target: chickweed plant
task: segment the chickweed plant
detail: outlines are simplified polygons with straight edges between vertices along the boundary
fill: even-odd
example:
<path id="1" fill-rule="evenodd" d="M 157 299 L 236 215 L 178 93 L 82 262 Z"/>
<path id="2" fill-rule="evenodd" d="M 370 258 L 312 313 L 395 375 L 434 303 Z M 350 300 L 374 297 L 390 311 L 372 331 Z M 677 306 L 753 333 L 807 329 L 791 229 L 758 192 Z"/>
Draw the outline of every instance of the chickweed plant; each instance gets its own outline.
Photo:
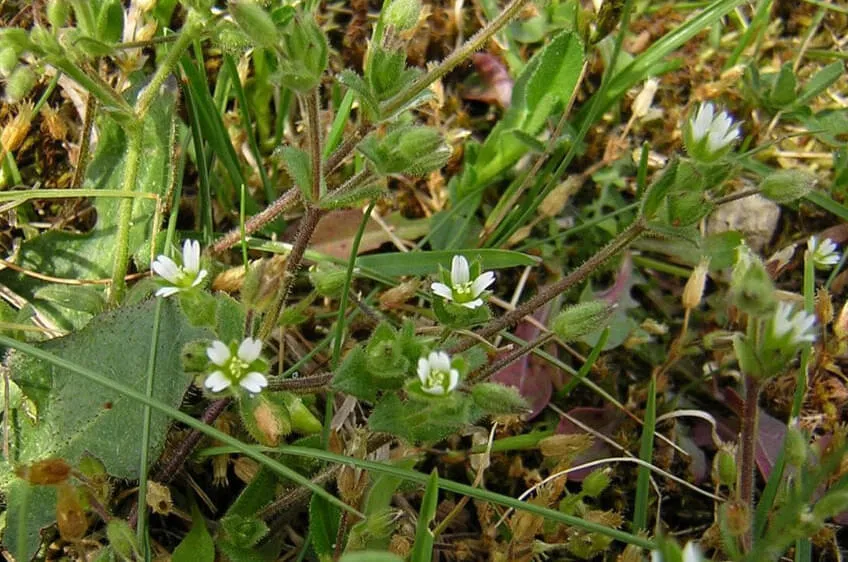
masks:
<path id="1" fill-rule="evenodd" d="M 0 182 L 3 208 L 2 313 L 3 379 L 0 548 L 6 559 L 233 561 L 615 560 L 664 562 L 838 560 L 839 525 L 848 510 L 845 356 L 848 351 L 848 306 L 834 306 L 844 289 L 844 221 L 848 163 L 843 60 L 828 45 L 845 25 L 845 10 L 824 2 L 801 3 L 797 20 L 772 2 L 494 1 L 449 5 L 419 0 L 321 3 L 310 0 L 48 0 L 0 4 L 0 73 L 5 81 Z"/>

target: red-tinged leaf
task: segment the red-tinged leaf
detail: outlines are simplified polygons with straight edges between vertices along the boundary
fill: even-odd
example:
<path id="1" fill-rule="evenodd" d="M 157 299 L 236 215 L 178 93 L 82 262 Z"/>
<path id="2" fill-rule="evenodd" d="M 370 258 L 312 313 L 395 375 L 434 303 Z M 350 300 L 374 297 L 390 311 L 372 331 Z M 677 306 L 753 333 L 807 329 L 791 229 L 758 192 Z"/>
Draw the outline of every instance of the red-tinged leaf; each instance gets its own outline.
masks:
<path id="1" fill-rule="evenodd" d="M 514 83 L 502 61 L 497 57 L 488 53 L 475 53 L 472 57 L 472 61 L 482 82 L 485 87 L 468 91 L 463 94 L 463 98 L 489 103 L 494 103 L 507 109 L 510 105 L 513 87 Z"/>
<path id="2" fill-rule="evenodd" d="M 566 413 L 585 426 L 590 428 L 603 435 L 610 436 L 615 432 L 624 420 L 623 415 L 618 411 L 605 408 L 583 407 L 576 407 Z M 571 464 L 575 466 L 611 456 L 611 452 L 607 444 L 596 437 L 591 448 L 574 459 Z M 557 434 L 582 434 L 587 432 L 567 418 L 563 418 L 557 428 Z M 581 481 L 598 467 L 593 467 L 569 473 L 568 478 L 573 481 Z"/>
<path id="3" fill-rule="evenodd" d="M 509 365 L 492 376 L 491 381 L 516 388 L 521 396 L 529 402 L 532 410 L 527 419 L 533 419 L 545 408 L 550 401 L 553 390 L 552 370 L 546 363 L 542 363 L 532 355 L 526 355 L 519 360 Z M 540 330 L 532 324 L 527 322 L 522 322 L 516 329 L 515 336 L 527 341 L 531 341 L 539 335 Z M 547 314 L 547 307 L 536 314 L 543 319 Z"/>
<path id="4" fill-rule="evenodd" d="M 782 448 L 786 432 L 786 424 L 777 419 L 760 409 L 757 446 L 755 452 L 755 460 L 760 472 L 764 479 L 768 479 L 773 468 L 778 455 Z"/>

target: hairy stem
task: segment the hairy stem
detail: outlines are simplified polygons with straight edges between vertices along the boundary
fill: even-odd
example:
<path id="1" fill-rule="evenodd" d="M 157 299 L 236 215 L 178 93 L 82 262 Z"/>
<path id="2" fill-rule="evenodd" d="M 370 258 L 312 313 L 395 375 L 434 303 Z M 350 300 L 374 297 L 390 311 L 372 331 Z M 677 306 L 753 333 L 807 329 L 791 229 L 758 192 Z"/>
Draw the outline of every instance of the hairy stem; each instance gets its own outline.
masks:
<path id="1" fill-rule="evenodd" d="M 268 386 L 268 391 L 286 391 L 298 394 L 309 394 L 323 391 L 327 389 L 329 384 L 333 377 L 333 373 L 321 373 L 321 374 L 303 377 L 284 379 L 270 379 Z"/>
<path id="2" fill-rule="evenodd" d="M 576 269 L 560 280 L 545 286 L 539 290 L 537 294 L 514 309 L 491 321 L 476 332 L 476 337 L 466 337 L 450 350 L 452 354 L 461 352 L 470 348 L 478 342 L 480 338 L 487 338 L 496 334 L 500 331 L 516 324 L 524 317 L 532 314 L 539 308 L 575 285 L 583 281 L 600 266 L 625 248 L 648 230 L 641 218 L 637 220 L 617 236 L 607 245 Z"/>
<path id="3" fill-rule="evenodd" d="M 381 104 L 380 111 L 381 116 L 389 116 L 402 108 L 433 83 L 446 75 L 454 68 L 484 46 L 489 39 L 499 31 L 511 20 L 516 17 L 529 0 L 512 0 L 498 16 L 447 57 L 435 67 L 412 81 L 409 85 L 392 97 Z"/>
<path id="4" fill-rule="evenodd" d="M 301 96 L 297 96 L 300 102 L 302 112 L 306 122 L 306 130 L 308 137 L 308 142 L 312 171 L 312 202 L 317 203 L 320 199 L 322 195 L 322 190 L 323 168 L 321 130 L 319 115 L 319 88 L 317 87 L 311 91 Z"/>
<path id="5" fill-rule="evenodd" d="M 259 331 L 258 338 L 264 341 L 268 338 L 276 325 L 280 313 L 299 269 L 309 242 L 318 224 L 319 220 L 324 213 L 316 207 L 308 206 L 300 223 L 298 231 L 290 253 L 287 257 L 285 270 L 278 290 L 274 300 L 266 313 Z"/>
<path id="6" fill-rule="evenodd" d="M 738 491 L 737 500 L 748 509 L 749 514 L 754 514 L 755 457 L 759 415 L 758 400 L 761 388 L 761 382 L 752 376 L 745 376 L 745 397 L 742 418 L 739 455 Z M 746 551 L 750 551 L 753 541 L 753 525 L 749 524 L 742 537 L 743 545 Z"/>
<path id="7" fill-rule="evenodd" d="M 496 373 L 534 351 L 536 349 L 543 346 L 554 339 L 554 333 L 547 333 L 511 351 L 504 357 L 488 364 L 478 372 L 469 377 L 468 384 L 484 381 Z"/>
<path id="8" fill-rule="evenodd" d="M 167 458 L 167 460 L 154 475 L 153 480 L 159 483 L 166 484 L 174 479 L 189 456 L 194 450 L 204 435 L 199 430 L 192 430 L 177 446 Z M 231 401 L 230 397 L 214 401 L 210 404 L 201 416 L 201 421 L 210 426 L 226 409 Z M 131 510 L 128 521 L 131 527 L 135 527 L 138 520 L 138 503 Z"/>
<path id="9" fill-rule="evenodd" d="M 164 60 L 158 66 L 155 73 L 147 85 L 140 94 L 135 105 L 135 115 L 138 120 L 142 120 L 146 115 L 150 107 L 158 94 L 161 87 L 184 52 L 195 38 L 202 28 L 202 24 L 190 17 L 188 22 L 182 29 L 175 43 L 169 50 Z"/>
<path id="10" fill-rule="evenodd" d="M 116 234 L 115 260 L 113 266 L 109 296 L 110 305 L 116 305 L 121 299 L 126 289 L 125 277 L 129 261 L 129 239 L 135 198 L 127 197 L 121 200 L 118 213 L 118 222 Z M 143 136 L 143 126 L 139 123 L 133 123 L 127 130 L 127 154 L 125 163 L 122 190 L 126 195 L 135 191 L 141 155 Z"/>
<path id="11" fill-rule="evenodd" d="M 244 222 L 244 235 L 248 236 L 259 230 L 272 221 L 285 211 L 293 206 L 300 201 L 300 191 L 295 187 L 288 189 L 288 190 L 261 212 L 253 216 Z M 236 227 L 223 236 L 210 247 L 211 254 L 220 254 L 236 244 L 241 240 L 242 234 L 242 228 Z"/>

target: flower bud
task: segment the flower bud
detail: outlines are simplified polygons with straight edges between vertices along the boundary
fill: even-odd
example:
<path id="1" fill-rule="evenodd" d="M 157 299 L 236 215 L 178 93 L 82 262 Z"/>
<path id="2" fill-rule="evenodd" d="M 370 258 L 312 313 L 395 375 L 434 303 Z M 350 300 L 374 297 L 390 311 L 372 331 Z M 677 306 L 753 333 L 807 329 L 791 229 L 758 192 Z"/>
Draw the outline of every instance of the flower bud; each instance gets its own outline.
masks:
<path id="1" fill-rule="evenodd" d="M 737 478 L 737 470 L 735 456 L 732 451 L 722 447 L 717 453 L 713 462 L 713 476 L 715 481 L 719 484 L 729 488 L 734 488 Z"/>
<path id="2" fill-rule="evenodd" d="M 731 303 L 745 313 L 757 316 L 767 315 L 774 310 L 776 303 L 774 285 L 761 260 L 750 251 L 747 246 L 741 245 L 738 250 L 737 262 L 732 272 L 730 290 Z"/>
<path id="3" fill-rule="evenodd" d="M 582 484 L 582 491 L 588 496 L 592 498 L 597 498 L 609 485 L 611 481 L 608 469 L 598 469 L 589 474 L 584 480 Z"/>
<path id="4" fill-rule="evenodd" d="M 347 278 L 347 271 L 343 268 L 326 263 L 322 263 L 311 267 L 309 273 L 309 277 L 317 293 L 324 297 L 339 297 L 344 289 Z"/>
<path id="5" fill-rule="evenodd" d="M 275 23 L 268 12 L 257 3 L 251 0 L 239 0 L 229 2 L 229 9 L 233 18 L 250 39 L 260 46 L 271 49 L 276 47 L 279 41 L 279 33 Z"/>
<path id="6" fill-rule="evenodd" d="M 25 29 L 16 27 L 0 28 L 0 49 L 10 48 L 18 55 L 22 52 L 31 48 L 31 44 L 29 35 Z"/>
<path id="7" fill-rule="evenodd" d="M 240 480 L 245 483 L 250 483 L 260 471 L 260 466 L 257 462 L 250 458 L 242 456 L 240 456 L 233 461 L 233 471 Z"/>
<path id="8" fill-rule="evenodd" d="M 108 522 L 106 530 L 107 537 L 110 545 L 115 552 L 124 559 L 129 560 L 137 559 L 141 557 L 139 548 L 136 539 L 136 534 L 126 521 L 122 519 L 113 518 Z"/>
<path id="9" fill-rule="evenodd" d="M 476 405 L 488 413 L 497 415 L 504 414 L 515 414 L 528 412 L 530 409 L 527 402 L 517 391 L 514 387 L 504 385 L 496 383 L 479 383 L 472 388 L 471 393 L 473 399 Z"/>
<path id="10" fill-rule="evenodd" d="M 693 270 L 684 288 L 682 300 L 683 307 L 688 310 L 694 309 L 699 305 L 702 298 L 707 277 L 709 262 L 709 258 L 703 258 Z"/>
<path id="11" fill-rule="evenodd" d="M 786 436 L 784 446 L 786 461 L 789 465 L 796 467 L 803 467 L 806 462 L 808 451 L 808 441 L 807 436 L 795 425 L 789 427 Z"/>
<path id="12" fill-rule="evenodd" d="M 6 95 L 10 103 L 17 103 L 27 96 L 36 84 L 37 78 L 32 69 L 26 65 L 21 65 L 14 69 L 8 78 L 5 89 Z"/>
<path id="13" fill-rule="evenodd" d="M 328 54 L 329 50 L 326 36 L 315 21 L 313 15 L 297 15 L 289 21 L 282 33 L 282 42 L 279 47 L 283 55 L 280 60 L 280 73 L 283 84 L 300 93 L 308 92 L 319 83 L 328 63 Z"/>
<path id="14" fill-rule="evenodd" d="M 409 29 L 416 25 L 421 9 L 421 5 L 420 0 L 393 0 L 386 9 L 384 13 L 384 20 L 386 24 L 394 27 L 396 31 L 401 31 Z"/>
<path id="15" fill-rule="evenodd" d="M 5 47 L 0 50 L 0 76 L 6 77 L 13 72 L 18 63 L 18 52 L 12 47 Z"/>
<path id="16" fill-rule="evenodd" d="M 814 189 L 818 181 L 815 175 L 807 171 L 799 169 L 788 169 L 774 172 L 762 180 L 759 186 L 762 195 L 767 198 L 777 203 L 781 204 L 788 203 L 801 198 Z"/>
<path id="17" fill-rule="evenodd" d="M 290 416 L 292 429 L 300 434 L 309 435 L 320 433 L 323 427 L 321 422 L 303 402 L 301 398 L 289 392 L 279 393 L 287 407 Z"/>
<path id="18" fill-rule="evenodd" d="M 575 341 L 588 334 L 603 328 L 613 314 L 616 305 L 599 300 L 580 303 L 568 307 L 559 313 L 551 323 L 551 329 L 565 342 Z"/>

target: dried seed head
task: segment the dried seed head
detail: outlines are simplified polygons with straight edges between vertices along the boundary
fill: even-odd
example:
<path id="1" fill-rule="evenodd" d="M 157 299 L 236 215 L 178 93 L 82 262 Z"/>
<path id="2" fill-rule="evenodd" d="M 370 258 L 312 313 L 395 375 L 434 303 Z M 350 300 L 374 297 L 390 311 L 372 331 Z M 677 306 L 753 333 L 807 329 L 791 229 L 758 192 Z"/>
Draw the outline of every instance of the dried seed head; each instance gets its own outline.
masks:
<path id="1" fill-rule="evenodd" d="M 709 267 L 709 258 L 703 258 L 693 270 L 684 288 L 682 299 L 683 307 L 688 310 L 694 309 L 699 305 L 703 295 Z"/>
<path id="2" fill-rule="evenodd" d="M 548 457 L 565 458 L 579 454 L 587 450 L 592 446 L 594 439 L 592 435 L 585 433 L 579 434 L 568 434 L 554 435 L 542 439 L 539 443 L 540 450 L 544 456 Z"/>
<path id="3" fill-rule="evenodd" d="M 818 322 L 823 326 L 830 324 L 833 320 L 834 316 L 834 309 L 830 293 L 826 288 L 822 287 L 817 290 L 815 297 L 815 311 Z"/>
<path id="4" fill-rule="evenodd" d="M 41 130 L 49 134 L 52 139 L 59 141 L 64 140 L 68 132 L 68 128 L 65 122 L 60 115 L 58 111 L 49 105 L 45 105 L 41 111 L 42 119 Z"/>
<path id="5" fill-rule="evenodd" d="M 46 459 L 27 466 L 16 467 L 15 471 L 18 477 L 34 485 L 50 485 L 59 484 L 65 482 L 70 475 L 71 468 L 63 459 Z"/>
<path id="6" fill-rule="evenodd" d="M 582 181 L 576 176 L 571 176 L 555 187 L 541 202 L 538 209 L 541 216 L 551 218 L 558 216 L 563 210 L 571 196 L 580 188 Z"/>
<path id="7" fill-rule="evenodd" d="M 0 139 L 0 143 L 4 151 L 13 151 L 19 148 L 28 135 L 32 119 L 33 107 L 33 103 L 23 103 L 18 106 L 18 113 L 11 121 L 4 126 Z"/>
<path id="8" fill-rule="evenodd" d="M 66 483 L 57 486 L 57 495 L 56 512 L 57 524 L 60 535 L 65 540 L 72 541 L 81 539 L 86 533 L 88 526 L 88 521 L 76 488 Z"/>
<path id="9" fill-rule="evenodd" d="M 848 300 L 843 305 L 837 318 L 833 326 L 833 331 L 839 340 L 845 340 L 848 336 Z"/>
<path id="10" fill-rule="evenodd" d="M 649 78 L 644 84 L 643 88 L 635 98 L 631 108 L 633 116 L 638 119 L 646 115 L 651 106 L 658 87 L 658 81 L 654 78 Z"/>
<path id="11" fill-rule="evenodd" d="M 154 481 L 148 481 L 148 485 L 146 497 L 146 502 L 153 512 L 160 515 L 167 515 L 171 513 L 173 506 L 173 502 L 170 490 L 167 486 Z"/>
<path id="12" fill-rule="evenodd" d="M 233 465 L 235 475 L 242 481 L 246 483 L 250 483 L 259 471 L 260 467 L 258 463 L 252 459 L 242 456 L 235 458 Z"/>

